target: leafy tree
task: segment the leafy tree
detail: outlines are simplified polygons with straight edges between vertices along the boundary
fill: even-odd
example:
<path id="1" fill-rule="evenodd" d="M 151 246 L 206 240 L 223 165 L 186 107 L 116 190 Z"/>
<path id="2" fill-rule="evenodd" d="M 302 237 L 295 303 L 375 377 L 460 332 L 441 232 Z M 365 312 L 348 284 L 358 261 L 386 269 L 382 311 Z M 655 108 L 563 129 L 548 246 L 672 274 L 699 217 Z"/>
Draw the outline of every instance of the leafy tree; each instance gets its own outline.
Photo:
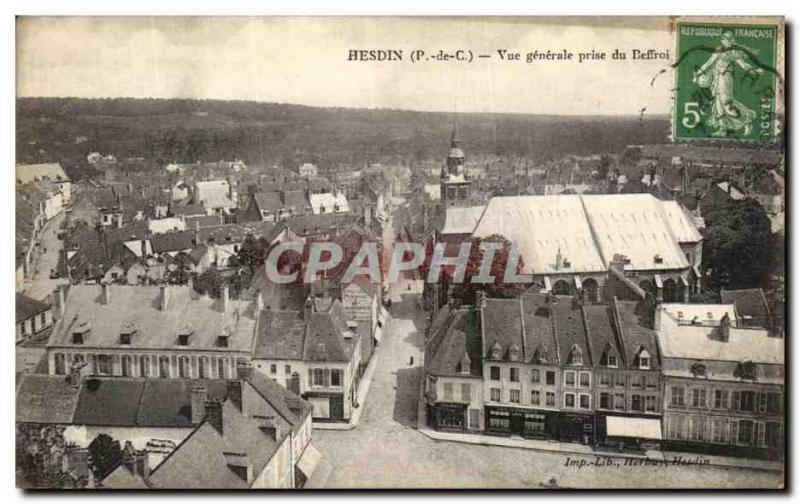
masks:
<path id="1" fill-rule="evenodd" d="M 119 441 L 115 440 L 106 434 L 101 433 L 92 441 L 88 447 L 88 451 L 91 458 L 93 471 L 94 475 L 99 479 L 103 479 L 114 469 L 118 466 L 122 456 L 122 452 Z"/>
<path id="2" fill-rule="evenodd" d="M 224 283 L 224 279 L 216 267 L 213 266 L 208 268 L 194 279 L 194 287 L 195 291 L 201 294 L 216 298 L 220 297 L 221 289 Z"/>
<path id="3" fill-rule="evenodd" d="M 710 223 L 706 230 L 703 247 L 703 269 L 705 273 L 705 284 L 710 290 L 766 287 L 773 251 L 770 222 L 762 206 L 754 199 L 723 201 L 713 207 L 707 216 Z"/>

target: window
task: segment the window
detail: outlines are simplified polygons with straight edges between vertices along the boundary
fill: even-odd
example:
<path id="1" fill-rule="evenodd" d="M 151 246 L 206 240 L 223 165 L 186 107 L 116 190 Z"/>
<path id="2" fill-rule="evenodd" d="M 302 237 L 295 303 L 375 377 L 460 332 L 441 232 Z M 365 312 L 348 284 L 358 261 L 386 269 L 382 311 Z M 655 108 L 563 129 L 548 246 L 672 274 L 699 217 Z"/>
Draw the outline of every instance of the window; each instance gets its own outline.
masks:
<path id="1" fill-rule="evenodd" d="M 614 394 L 614 409 L 624 411 L 625 409 L 625 395 L 620 393 L 616 393 L 618 394 Z"/>
<path id="2" fill-rule="evenodd" d="M 536 390 L 532 390 L 534 391 L 531 391 L 531 404 L 535 405 L 539 405 L 540 403 L 540 391 Z"/>
<path id="3" fill-rule="evenodd" d="M 706 408 L 706 389 L 701 389 L 696 388 L 692 390 L 692 406 L 696 408 Z"/>
<path id="4" fill-rule="evenodd" d="M 28 334 L 27 325 L 27 321 L 23 321 L 20 325 L 21 330 L 21 334 L 24 336 Z M 79 333 L 73 333 L 73 342 L 75 342 L 75 335 Z"/>
<path id="5" fill-rule="evenodd" d="M 642 388 L 643 386 L 643 376 L 639 374 L 635 374 L 631 376 L 630 381 L 631 388 Z"/>
<path id="6" fill-rule="evenodd" d="M 179 378 L 190 378 L 190 368 L 189 370 L 190 365 L 188 357 L 183 356 L 178 358 L 178 362 Z"/>
<path id="7" fill-rule="evenodd" d="M 330 369 L 331 377 L 331 386 L 336 387 L 342 387 L 342 369 Z"/>
<path id="8" fill-rule="evenodd" d="M 551 392 L 546 392 L 546 405 L 550 407 L 555 407 L 555 393 Z"/>
<path id="9" fill-rule="evenodd" d="M 120 344 L 123 345 L 130 345 L 131 343 L 131 333 L 123 333 L 121 334 L 120 335 Z"/>
<path id="10" fill-rule="evenodd" d="M 615 387 L 622 387 L 624 388 L 626 384 L 626 379 L 625 375 L 620 373 L 615 375 Z"/>
<path id="11" fill-rule="evenodd" d="M 643 406 L 642 396 L 638 394 L 633 394 L 631 397 L 631 410 L 640 412 L 643 411 Z"/>
<path id="12" fill-rule="evenodd" d="M 714 409 L 727 409 L 728 403 L 728 392 L 724 390 L 714 390 Z"/>
<path id="13" fill-rule="evenodd" d="M 570 356 L 569 363 L 573 365 L 583 365 L 583 354 L 581 348 L 576 345 L 574 345 L 571 352 Z"/>
<path id="14" fill-rule="evenodd" d="M 655 375 L 649 374 L 645 376 L 645 380 L 646 388 L 651 389 L 653 389 L 657 387 L 657 379 L 658 379 L 657 375 Z"/>
<path id="15" fill-rule="evenodd" d="M 62 375 L 66 374 L 66 360 L 64 354 L 58 353 L 54 355 L 55 375 Z"/>
<path id="16" fill-rule="evenodd" d="M 510 395 L 509 399 L 511 403 L 520 403 L 520 390 L 518 389 L 511 389 L 510 391 Z"/>
<path id="17" fill-rule="evenodd" d="M 286 375 L 291 375 L 292 373 L 292 369 L 291 365 L 285 365 L 284 371 Z"/>
<path id="18" fill-rule="evenodd" d="M 752 445 L 754 440 L 753 435 L 753 431 L 754 425 L 752 421 L 748 420 L 739 420 L 738 425 L 738 435 L 737 439 L 739 444 L 748 445 Z"/>
<path id="19" fill-rule="evenodd" d="M 519 368 L 513 367 L 512 367 L 508 370 L 510 371 L 509 376 L 510 381 L 513 382 L 518 382 L 520 381 L 519 372 Z"/>
<path id="20" fill-rule="evenodd" d="M 605 387 L 610 386 L 610 378 L 609 374 L 605 373 L 601 373 L 597 376 L 599 376 L 599 385 Z"/>
<path id="21" fill-rule="evenodd" d="M 742 391 L 741 394 L 741 403 L 739 409 L 741 411 L 754 411 L 755 397 L 755 393 L 751 391 Z"/>
<path id="22" fill-rule="evenodd" d="M 566 371 L 564 377 L 564 382 L 565 386 L 575 387 L 575 379 L 576 381 L 575 372 L 573 371 Z"/>
<path id="23" fill-rule="evenodd" d="M 656 396 L 652 395 L 648 395 L 645 399 L 645 408 L 647 412 L 655 412 L 656 410 Z"/>
<path id="24" fill-rule="evenodd" d="M 500 368 L 497 366 L 491 366 L 490 369 L 490 379 L 492 380 L 499 381 L 500 379 Z"/>
<path id="25" fill-rule="evenodd" d="M 217 361 L 217 378 L 222 379 L 226 377 L 226 359 L 224 358 L 218 358 Z"/>
<path id="26" fill-rule="evenodd" d="M 541 377 L 540 370 L 536 369 L 532 369 L 531 372 L 531 383 L 535 383 L 536 384 L 540 383 L 541 379 Z"/>
<path id="27" fill-rule="evenodd" d="M 46 313 L 42 313 L 40 316 L 40 327 L 42 327 L 43 328 L 46 324 Z"/>
<path id="28" fill-rule="evenodd" d="M 583 409 L 589 409 L 590 407 L 590 398 L 589 394 L 580 394 L 579 397 L 579 407 Z"/>
<path id="29" fill-rule="evenodd" d="M 471 394 L 471 385 L 467 383 L 462 383 L 461 386 L 461 391 L 462 401 L 467 402 L 471 402 L 472 399 Z"/>
<path id="30" fill-rule="evenodd" d="M 590 387 L 590 373 L 586 372 L 583 372 L 579 373 L 579 379 L 580 387 L 586 388 Z"/>
<path id="31" fill-rule="evenodd" d="M 270 364 L 270 373 L 272 374 L 276 374 L 277 372 L 277 368 L 276 364 Z"/>
<path id="32" fill-rule="evenodd" d="M 684 387 L 671 387 L 670 392 L 670 405 L 674 407 L 684 407 Z"/>
<path id="33" fill-rule="evenodd" d="M 556 375 L 555 371 L 547 371 L 546 374 L 546 384 L 549 385 L 555 385 L 556 381 Z"/>
<path id="34" fill-rule="evenodd" d="M 617 355 L 608 355 L 607 358 L 607 366 L 611 368 L 615 368 L 618 367 Z"/>
<path id="35" fill-rule="evenodd" d="M 445 382 L 443 385 L 443 395 L 445 400 L 451 401 L 453 398 L 453 384 L 449 382 Z"/>
<path id="36" fill-rule="evenodd" d="M 133 376 L 133 357 L 129 355 L 123 355 L 121 359 L 121 363 L 122 365 L 121 370 L 122 376 L 129 377 Z"/>
<path id="37" fill-rule="evenodd" d="M 705 417 L 699 416 L 694 416 L 690 418 L 690 439 L 694 441 L 705 441 Z"/>
<path id="38" fill-rule="evenodd" d="M 84 338 L 84 334 L 79 332 L 74 332 L 72 336 L 72 340 L 73 344 L 79 345 L 83 344 Z M 25 326 L 23 323 L 23 330 Z M 25 332 L 22 333 L 25 334 Z"/>
<path id="39" fill-rule="evenodd" d="M 668 417 L 667 418 L 667 439 L 684 439 L 684 417 L 679 415 L 673 415 Z"/>
<path id="40" fill-rule="evenodd" d="M 139 377 L 149 377 L 150 373 L 150 361 L 149 356 L 139 356 Z"/>
<path id="41" fill-rule="evenodd" d="M 639 369 L 650 369 L 651 365 L 651 360 L 649 352 L 646 349 L 642 348 L 639 353 L 636 360 L 637 360 L 636 364 Z"/>
<path id="42" fill-rule="evenodd" d="M 712 424 L 712 438 L 713 442 L 720 443 L 726 443 L 726 427 L 727 419 L 717 417 L 713 419 Z"/>
<path id="43" fill-rule="evenodd" d="M 564 406 L 567 407 L 574 408 L 575 406 L 575 394 L 571 393 L 566 393 L 564 396 Z"/>
<path id="44" fill-rule="evenodd" d="M 324 386 L 324 370 L 319 368 L 313 369 L 312 376 L 312 385 L 321 387 Z"/>
<path id="45" fill-rule="evenodd" d="M 765 442 L 766 446 L 773 448 L 779 447 L 781 443 L 780 436 L 780 431 L 781 425 L 777 422 L 767 422 L 765 432 Z"/>
<path id="46" fill-rule="evenodd" d="M 780 413 L 781 407 L 781 401 L 779 393 L 766 393 L 767 398 L 766 411 L 769 413 Z"/>
<path id="47" fill-rule="evenodd" d="M 491 388 L 490 391 L 490 395 L 491 401 L 496 402 L 500 402 L 501 398 L 501 392 L 499 388 Z"/>
<path id="48" fill-rule="evenodd" d="M 204 356 L 199 358 L 199 373 L 198 377 L 202 379 L 206 379 L 210 378 L 208 363 L 208 358 Z"/>
<path id="49" fill-rule="evenodd" d="M 109 375 L 112 374 L 112 357 L 109 355 L 101 354 L 97 356 L 97 369 L 99 374 Z"/>

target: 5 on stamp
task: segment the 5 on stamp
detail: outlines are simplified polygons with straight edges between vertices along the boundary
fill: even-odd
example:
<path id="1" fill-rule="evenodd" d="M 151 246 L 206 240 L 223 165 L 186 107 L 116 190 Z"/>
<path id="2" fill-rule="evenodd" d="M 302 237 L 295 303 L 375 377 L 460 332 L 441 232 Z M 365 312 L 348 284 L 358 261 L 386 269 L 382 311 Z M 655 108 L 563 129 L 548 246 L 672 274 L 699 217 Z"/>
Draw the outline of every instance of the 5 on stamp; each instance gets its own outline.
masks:
<path id="1" fill-rule="evenodd" d="M 748 25 L 733 23 L 698 23 L 680 22 L 676 24 L 677 44 L 675 71 L 675 96 L 672 118 L 673 139 L 677 141 L 706 140 L 724 140 L 745 142 L 774 143 L 778 132 L 776 112 L 778 41 L 780 25 Z"/>

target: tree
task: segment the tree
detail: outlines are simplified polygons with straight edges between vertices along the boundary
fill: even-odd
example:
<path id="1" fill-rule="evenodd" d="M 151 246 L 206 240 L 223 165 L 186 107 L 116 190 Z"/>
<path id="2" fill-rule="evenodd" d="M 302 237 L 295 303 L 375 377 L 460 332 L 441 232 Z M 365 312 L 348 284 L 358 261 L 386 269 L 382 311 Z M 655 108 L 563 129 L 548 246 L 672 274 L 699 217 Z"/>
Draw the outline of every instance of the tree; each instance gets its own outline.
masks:
<path id="1" fill-rule="evenodd" d="M 218 269 L 212 266 L 208 268 L 196 277 L 194 283 L 194 290 L 200 294 L 208 295 L 217 299 L 220 295 L 224 280 Z"/>
<path id="2" fill-rule="evenodd" d="M 122 452 L 119 441 L 115 440 L 106 434 L 101 433 L 92 441 L 88 447 L 88 451 L 91 458 L 93 472 L 98 481 L 104 478 L 119 465 L 122 456 Z"/>
<path id="3" fill-rule="evenodd" d="M 706 230 L 703 247 L 703 269 L 705 273 L 705 284 L 710 290 L 767 287 L 769 267 L 773 262 L 773 252 L 770 221 L 761 205 L 753 199 L 723 201 L 713 207 L 707 215 L 707 222 L 711 223 Z"/>

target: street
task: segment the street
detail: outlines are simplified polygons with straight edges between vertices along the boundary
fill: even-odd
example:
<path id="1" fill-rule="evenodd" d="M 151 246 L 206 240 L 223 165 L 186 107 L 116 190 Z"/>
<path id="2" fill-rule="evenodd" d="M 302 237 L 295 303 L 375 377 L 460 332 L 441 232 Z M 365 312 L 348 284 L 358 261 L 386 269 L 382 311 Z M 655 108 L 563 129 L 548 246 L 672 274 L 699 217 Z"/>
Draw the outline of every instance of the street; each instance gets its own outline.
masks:
<path id="1" fill-rule="evenodd" d="M 562 488 L 775 488 L 782 484 L 782 475 L 768 472 L 708 466 L 601 466 L 587 465 L 583 467 L 567 466 L 567 460 L 585 459 L 591 463 L 595 459 L 566 454 L 432 440 L 416 430 L 425 324 L 424 313 L 417 310 L 416 301 L 421 292 L 421 282 L 405 281 L 389 288 L 392 305 L 382 341 L 373 355 L 377 366 L 367 397 L 359 426 L 349 431 L 314 430 L 313 443 L 324 456 L 306 488 L 539 488 L 554 477 Z M 408 364 L 413 355 L 414 365 Z"/>
<path id="2" fill-rule="evenodd" d="M 57 269 L 59 256 L 63 248 L 63 243 L 58 238 L 59 227 L 65 218 L 65 213 L 61 212 L 46 223 L 41 231 L 37 240 L 41 244 L 34 253 L 33 268 L 33 275 L 25 281 L 24 294 L 36 300 L 42 300 L 51 294 L 57 285 L 68 283 L 63 279 L 50 279 L 50 272 Z"/>

